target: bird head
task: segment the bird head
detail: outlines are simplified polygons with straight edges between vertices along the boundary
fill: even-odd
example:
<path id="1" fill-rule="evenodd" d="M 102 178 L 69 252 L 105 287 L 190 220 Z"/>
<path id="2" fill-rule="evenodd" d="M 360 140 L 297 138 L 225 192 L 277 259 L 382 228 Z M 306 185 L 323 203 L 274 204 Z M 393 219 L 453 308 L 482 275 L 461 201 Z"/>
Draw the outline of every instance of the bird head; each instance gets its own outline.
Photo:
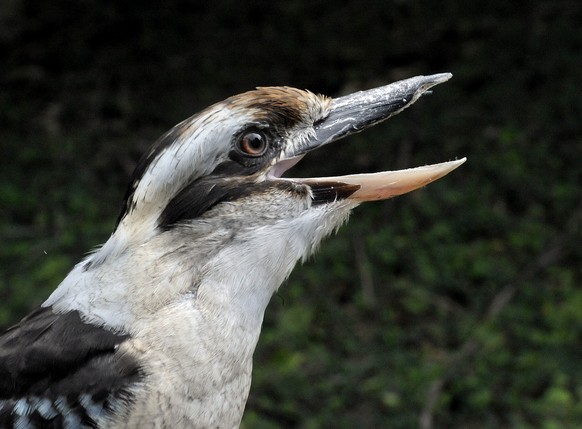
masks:
<path id="1" fill-rule="evenodd" d="M 398 113 L 412 104 L 430 88 L 449 79 L 450 73 L 411 78 L 382 87 L 333 99 L 290 87 L 262 87 L 227 99 L 178 124 L 159 139 L 135 170 L 115 232 L 129 241 L 144 241 L 161 232 L 190 225 L 200 219 L 223 221 L 236 217 L 236 228 L 256 228 L 264 224 L 295 217 L 301 212 L 317 212 L 337 218 L 337 210 L 350 209 L 364 201 L 385 199 L 411 191 L 438 179 L 460 165 L 464 160 L 400 171 L 321 178 L 282 178 L 283 174 L 309 152 L 378 123 Z"/>

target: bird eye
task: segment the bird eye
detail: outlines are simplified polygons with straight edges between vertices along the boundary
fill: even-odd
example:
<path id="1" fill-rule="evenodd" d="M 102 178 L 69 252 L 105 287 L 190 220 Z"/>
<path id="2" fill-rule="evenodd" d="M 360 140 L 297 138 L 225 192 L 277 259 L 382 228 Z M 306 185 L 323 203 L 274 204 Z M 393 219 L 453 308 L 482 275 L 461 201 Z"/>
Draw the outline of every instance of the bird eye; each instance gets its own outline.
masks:
<path id="1" fill-rule="evenodd" d="M 266 152 L 267 148 L 267 138 L 262 134 L 254 131 L 252 132 L 248 132 L 242 135 L 238 142 L 238 147 L 243 153 L 254 157 L 258 157 L 262 155 Z"/>

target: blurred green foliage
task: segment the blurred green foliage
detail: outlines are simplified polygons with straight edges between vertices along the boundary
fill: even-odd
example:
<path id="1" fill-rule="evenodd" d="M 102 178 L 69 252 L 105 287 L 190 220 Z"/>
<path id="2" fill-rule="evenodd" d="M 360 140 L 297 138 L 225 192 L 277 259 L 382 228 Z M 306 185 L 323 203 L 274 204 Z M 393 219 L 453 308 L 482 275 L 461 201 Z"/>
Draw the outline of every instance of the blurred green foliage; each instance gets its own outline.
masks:
<path id="1" fill-rule="evenodd" d="M 582 428 L 582 161 L 582 5 L 572 1 L 471 3 L 411 1 L 371 2 L 239 2 L 232 0 L 209 2 L 84 2 L 12 0 L 0 4 L 0 326 L 13 323 L 43 301 L 85 252 L 108 239 L 128 177 L 140 154 L 166 129 L 210 103 L 259 85 L 286 84 L 334 95 L 420 74 L 451 71 L 455 78 L 388 123 L 309 156 L 292 174 L 306 176 L 401 168 L 466 156 L 469 162 L 447 178 L 405 197 L 357 208 L 349 224 L 324 244 L 312 261 L 297 269 L 271 302 L 256 354 L 253 385 L 243 425 L 247 428 L 389 427 L 394 428 Z"/>

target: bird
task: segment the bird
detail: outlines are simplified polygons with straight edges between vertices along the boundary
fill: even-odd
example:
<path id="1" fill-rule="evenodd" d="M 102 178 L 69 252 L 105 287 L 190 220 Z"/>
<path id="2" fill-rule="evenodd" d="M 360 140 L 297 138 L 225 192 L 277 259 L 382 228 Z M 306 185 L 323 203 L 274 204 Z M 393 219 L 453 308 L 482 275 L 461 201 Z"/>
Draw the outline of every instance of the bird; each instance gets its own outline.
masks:
<path id="1" fill-rule="evenodd" d="M 333 98 L 290 87 L 260 87 L 216 103 L 176 125 L 156 141 L 138 163 L 129 184 L 111 238 L 76 265 L 42 305 L 0 335 L 0 427 L 5 429 L 68 428 L 235 428 L 240 426 L 251 384 L 252 361 L 267 304 L 298 262 L 315 252 L 322 239 L 337 230 L 359 203 L 395 197 L 429 184 L 460 166 L 467 158 L 403 170 L 318 178 L 294 178 L 282 176 L 308 153 L 377 124 L 409 107 L 431 88 L 450 79 L 450 72 L 405 79 L 379 87 Z"/>

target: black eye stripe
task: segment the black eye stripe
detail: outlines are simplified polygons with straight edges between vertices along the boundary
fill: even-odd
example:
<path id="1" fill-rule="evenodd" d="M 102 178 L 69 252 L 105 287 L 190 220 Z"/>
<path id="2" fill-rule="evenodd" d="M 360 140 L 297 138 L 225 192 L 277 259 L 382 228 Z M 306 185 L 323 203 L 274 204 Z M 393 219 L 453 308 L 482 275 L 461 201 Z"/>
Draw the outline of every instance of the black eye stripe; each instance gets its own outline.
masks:
<path id="1" fill-rule="evenodd" d="M 271 192 L 274 188 L 284 192 L 295 193 L 307 193 L 307 187 L 302 185 L 286 181 L 276 182 L 261 182 L 230 180 L 218 177 L 209 176 L 191 183 L 169 202 L 158 220 L 158 227 L 164 231 L 169 231 L 178 225 L 200 217 L 221 203 L 235 201 L 249 196 L 253 194 L 259 194 L 263 192 Z"/>

